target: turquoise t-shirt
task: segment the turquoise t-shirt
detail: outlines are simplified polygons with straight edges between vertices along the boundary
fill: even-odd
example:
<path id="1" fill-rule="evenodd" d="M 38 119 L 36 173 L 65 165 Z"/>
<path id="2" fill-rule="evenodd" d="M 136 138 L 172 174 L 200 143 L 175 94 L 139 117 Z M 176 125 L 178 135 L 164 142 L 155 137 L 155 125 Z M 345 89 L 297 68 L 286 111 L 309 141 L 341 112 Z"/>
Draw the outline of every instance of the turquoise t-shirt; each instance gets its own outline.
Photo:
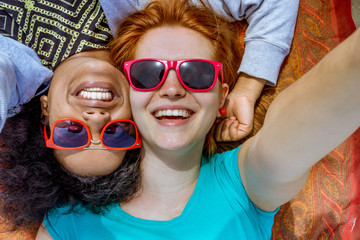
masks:
<path id="1" fill-rule="evenodd" d="M 203 157 L 199 179 L 192 195 L 180 216 L 168 221 L 159 221 L 140 219 L 132 216 L 123 211 L 118 204 L 114 204 L 106 214 L 95 214 L 84 208 L 77 213 L 65 214 L 66 208 L 58 208 L 50 211 L 44 221 L 48 231 L 54 239 L 70 240 L 85 239 L 83 240 L 100 239 L 110 240 L 137 239 L 165 240 L 172 239 L 207 239 L 270 239 L 275 212 L 265 212 L 256 207 L 249 198 L 242 184 L 238 169 L 237 158 L 238 148 L 221 154 L 217 154 L 209 159 Z"/>

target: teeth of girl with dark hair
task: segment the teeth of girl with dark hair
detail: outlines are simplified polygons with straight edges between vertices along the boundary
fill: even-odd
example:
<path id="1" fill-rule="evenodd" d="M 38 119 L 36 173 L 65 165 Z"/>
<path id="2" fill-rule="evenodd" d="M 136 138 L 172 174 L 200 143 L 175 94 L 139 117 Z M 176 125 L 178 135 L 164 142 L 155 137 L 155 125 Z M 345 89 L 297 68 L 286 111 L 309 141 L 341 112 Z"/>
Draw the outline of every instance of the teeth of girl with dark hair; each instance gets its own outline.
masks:
<path id="1" fill-rule="evenodd" d="M 191 114 L 191 112 L 187 110 L 180 110 L 168 109 L 166 110 L 160 110 L 156 112 L 155 112 L 154 116 L 159 119 L 172 119 L 185 118 L 189 118 Z"/>
<path id="2" fill-rule="evenodd" d="M 83 89 L 79 92 L 78 97 L 83 99 L 94 100 L 111 101 L 113 98 L 113 94 L 109 89 L 96 87 L 94 88 L 87 88 Z"/>

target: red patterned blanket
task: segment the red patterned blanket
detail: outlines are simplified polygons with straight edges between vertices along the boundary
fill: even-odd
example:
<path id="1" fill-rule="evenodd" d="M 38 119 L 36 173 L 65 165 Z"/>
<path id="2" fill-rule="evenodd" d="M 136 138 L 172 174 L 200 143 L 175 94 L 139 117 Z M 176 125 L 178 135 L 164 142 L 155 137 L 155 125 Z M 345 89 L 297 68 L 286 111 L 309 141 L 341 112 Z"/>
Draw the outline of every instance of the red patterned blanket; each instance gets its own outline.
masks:
<path id="1" fill-rule="evenodd" d="M 360 170 L 359 166 L 360 156 L 360 128 L 353 135 L 334 150 L 313 167 L 309 178 L 303 190 L 293 200 L 281 207 L 277 215 L 273 229 L 273 239 L 343 239 L 360 239 L 360 230 L 357 218 L 360 214 L 359 197 Z M 337 45 L 355 30 L 355 26 L 351 16 L 351 1 L 331 0 L 301 0 L 294 40 L 291 52 L 281 74 L 277 90 L 280 91 L 306 72 L 320 60 L 323 56 Z"/>

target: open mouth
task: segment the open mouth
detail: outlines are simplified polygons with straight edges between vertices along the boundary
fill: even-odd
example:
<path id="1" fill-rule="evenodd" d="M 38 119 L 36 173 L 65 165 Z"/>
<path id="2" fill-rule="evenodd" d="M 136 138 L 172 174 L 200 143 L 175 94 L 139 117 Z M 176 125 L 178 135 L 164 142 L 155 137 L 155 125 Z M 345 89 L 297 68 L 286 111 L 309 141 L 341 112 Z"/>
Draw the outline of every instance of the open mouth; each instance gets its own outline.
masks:
<path id="1" fill-rule="evenodd" d="M 77 94 L 77 95 L 80 99 L 91 100 L 109 101 L 113 100 L 114 96 L 113 92 L 110 89 L 97 87 L 93 87 L 91 88 L 85 88 L 80 90 Z"/>
<path id="2" fill-rule="evenodd" d="M 180 110 L 168 109 L 166 110 L 160 110 L 155 112 L 154 115 L 158 120 L 181 120 L 188 119 L 191 115 L 191 111 L 187 110 Z"/>

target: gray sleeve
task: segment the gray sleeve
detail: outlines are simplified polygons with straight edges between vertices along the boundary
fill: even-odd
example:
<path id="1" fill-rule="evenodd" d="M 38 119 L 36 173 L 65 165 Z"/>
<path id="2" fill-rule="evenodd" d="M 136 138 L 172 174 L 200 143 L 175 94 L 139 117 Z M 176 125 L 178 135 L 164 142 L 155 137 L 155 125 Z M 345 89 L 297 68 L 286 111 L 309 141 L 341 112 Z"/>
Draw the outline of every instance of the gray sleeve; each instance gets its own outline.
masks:
<path id="1" fill-rule="evenodd" d="M 284 59 L 289 53 L 294 34 L 294 30 L 297 16 L 299 1 L 297 0 L 264 0 L 258 9 L 247 17 L 247 20 L 249 24 L 245 37 L 245 51 L 239 71 L 260 78 L 266 79 L 268 85 L 276 85 L 280 68 Z"/>
<path id="2" fill-rule="evenodd" d="M 16 91 L 16 84 L 15 69 L 10 57 L 6 54 L 2 52 L 0 52 L 0 133 L 5 123 L 7 116 L 8 107 L 10 102 L 11 94 L 14 91 Z"/>
<path id="3" fill-rule="evenodd" d="M 242 62 L 240 66 L 239 71 L 259 78 L 266 79 L 268 85 L 276 85 L 279 71 L 284 59 L 289 52 L 293 38 L 299 4 L 299 0 L 233 0 L 207 0 L 208 4 L 219 14 L 232 21 L 246 19 L 249 25 L 246 31 L 245 44 L 245 51 Z"/>
<path id="4" fill-rule="evenodd" d="M 19 109 L 21 105 L 31 100 L 37 93 L 37 91 L 42 84 L 48 85 L 53 74 L 51 70 L 43 66 L 36 53 L 30 48 L 10 38 L 0 35 L 0 51 L 3 55 L 4 63 L 7 67 L 3 66 L 3 73 L 11 75 L 8 75 L 3 76 L 11 90 L 11 95 L 9 100 L 7 103 L 8 116 L 14 115 Z M 15 82 L 14 79 L 14 70 L 15 72 Z M 10 58 L 12 63 L 8 62 Z M 5 90 L 5 83 L 4 88 Z"/>
<path id="5" fill-rule="evenodd" d="M 246 19 L 249 24 L 246 32 L 245 43 L 245 51 L 242 62 L 238 72 L 243 72 L 253 76 L 267 80 L 267 84 L 272 85 L 276 84 L 281 65 L 284 59 L 289 52 L 294 32 L 299 2 L 299 0 L 205 0 L 204 2 L 210 6 L 214 11 L 231 21 L 241 20 Z M 104 11 L 113 35 L 117 32 L 117 26 L 119 22 L 131 14 L 143 8 L 149 0 L 99 0 Z M 193 3 L 200 4 L 200 0 L 192 0 Z"/>
<path id="6" fill-rule="evenodd" d="M 110 29 L 113 35 L 115 36 L 118 30 L 118 24 L 124 19 L 133 13 L 143 8 L 147 1 L 143 0 L 99 0 L 99 1 L 107 19 Z"/>

